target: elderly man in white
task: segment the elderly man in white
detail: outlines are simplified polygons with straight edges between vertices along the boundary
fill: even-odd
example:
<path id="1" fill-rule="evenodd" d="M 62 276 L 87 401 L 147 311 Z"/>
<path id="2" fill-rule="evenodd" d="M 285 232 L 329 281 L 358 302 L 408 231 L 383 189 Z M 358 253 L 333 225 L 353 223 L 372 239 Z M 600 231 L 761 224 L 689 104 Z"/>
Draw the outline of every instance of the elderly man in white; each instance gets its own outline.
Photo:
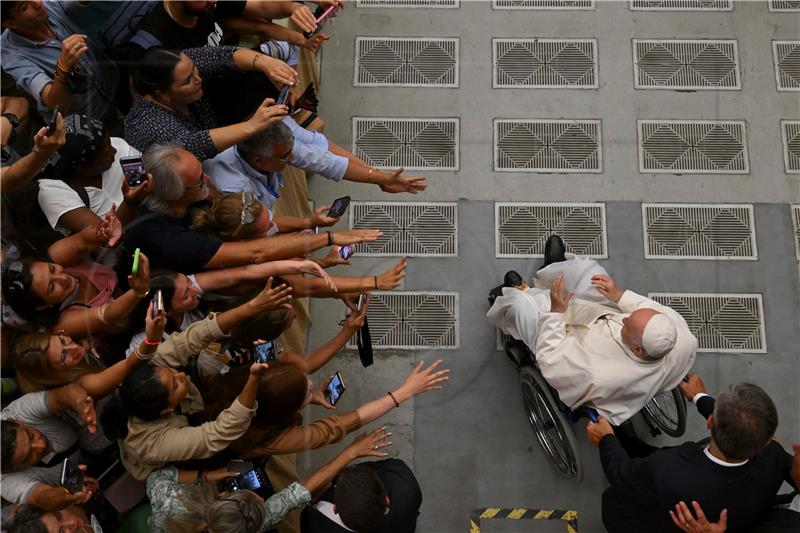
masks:
<path id="1" fill-rule="evenodd" d="M 617 426 L 631 418 L 656 394 L 676 387 L 693 365 L 698 344 L 683 318 L 676 311 L 628 290 L 621 290 L 596 261 L 568 255 L 568 260 L 550 264 L 537 272 L 536 287 L 504 287 L 487 314 L 488 321 L 513 337 L 526 343 L 536 355 L 537 366 L 548 383 L 557 390 L 561 400 L 571 408 L 587 405 L 595 407 L 599 414 Z"/>

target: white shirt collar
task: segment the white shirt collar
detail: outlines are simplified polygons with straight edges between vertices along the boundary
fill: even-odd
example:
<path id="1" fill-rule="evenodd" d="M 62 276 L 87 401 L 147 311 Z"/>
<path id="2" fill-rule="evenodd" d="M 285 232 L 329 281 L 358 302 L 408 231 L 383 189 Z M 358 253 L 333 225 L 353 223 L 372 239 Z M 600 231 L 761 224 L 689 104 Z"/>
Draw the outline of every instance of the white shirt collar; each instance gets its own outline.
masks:
<path id="1" fill-rule="evenodd" d="M 727 467 L 737 467 L 745 464 L 749 461 L 747 460 L 740 462 L 735 462 L 737 463 L 723 461 L 712 455 L 709 450 L 709 446 L 705 446 L 704 451 L 705 455 L 713 462 L 719 465 Z"/>
<path id="2" fill-rule="evenodd" d="M 332 503 L 322 500 L 321 500 L 314 506 L 318 511 L 335 523 L 348 531 L 355 531 L 345 526 L 338 514 L 334 510 L 334 506 Z"/>

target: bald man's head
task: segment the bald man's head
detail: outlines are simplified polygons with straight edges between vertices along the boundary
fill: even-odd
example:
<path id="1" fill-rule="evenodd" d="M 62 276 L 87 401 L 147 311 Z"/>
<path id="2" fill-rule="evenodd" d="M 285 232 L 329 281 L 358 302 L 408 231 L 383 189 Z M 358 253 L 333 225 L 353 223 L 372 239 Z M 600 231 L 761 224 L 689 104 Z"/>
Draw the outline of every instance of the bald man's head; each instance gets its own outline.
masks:
<path id="1" fill-rule="evenodd" d="M 645 359 L 658 359 L 666 355 L 674 346 L 678 331 L 667 316 L 653 309 L 643 308 L 635 311 L 623 320 L 623 327 L 621 332 L 622 340 L 636 356 Z"/>

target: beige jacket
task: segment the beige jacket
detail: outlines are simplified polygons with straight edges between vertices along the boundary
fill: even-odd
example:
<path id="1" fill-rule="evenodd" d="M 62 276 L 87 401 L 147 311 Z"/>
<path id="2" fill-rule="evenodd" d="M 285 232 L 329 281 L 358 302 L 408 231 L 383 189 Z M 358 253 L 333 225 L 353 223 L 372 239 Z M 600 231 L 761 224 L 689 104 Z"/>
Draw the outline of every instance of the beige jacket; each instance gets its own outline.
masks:
<path id="1" fill-rule="evenodd" d="M 586 404 L 594 405 L 599 413 L 613 424 L 618 425 L 635 415 L 655 394 L 675 388 L 694 363 L 698 342 L 682 317 L 672 309 L 631 291 L 626 291 L 615 307 L 596 304 L 570 303 L 566 313 L 540 313 L 538 335 L 535 347 L 537 365 L 548 383 L 556 389 L 562 401 L 573 408 Z M 674 348 L 660 360 L 651 362 L 636 357 L 621 341 L 622 319 L 639 308 L 651 308 L 663 313 L 671 319 L 677 330 L 677 338 Z"/>
<path id="2" fill-rule="evenodd" d="M 134 478 L 144 481 L 150 472 L 172 462 L 206 458 L 226 448 L 230 443 L 243 435 L 256 411 L 257 405 L 252 409 L 244 407 L 237 399 L 214 420 L 195 427 L 190 426 L 186 417 L 182 415 L 167 415 L 153 421 L 144 421 L 132 416 L 128 422 L 128 434 L 121 446 L 123 463 Z M 160 345 L 152 363 L 159 366 L 171 367 L 184 365 L 210 342 L 223 336 L 214 314 L 191 325 L 186 330 L 172 335 Z M 186 399 L 181 404 L 182 413 L 189 414 L 203 409 L 203 400 L 195 386 L 190 383 Z"/>

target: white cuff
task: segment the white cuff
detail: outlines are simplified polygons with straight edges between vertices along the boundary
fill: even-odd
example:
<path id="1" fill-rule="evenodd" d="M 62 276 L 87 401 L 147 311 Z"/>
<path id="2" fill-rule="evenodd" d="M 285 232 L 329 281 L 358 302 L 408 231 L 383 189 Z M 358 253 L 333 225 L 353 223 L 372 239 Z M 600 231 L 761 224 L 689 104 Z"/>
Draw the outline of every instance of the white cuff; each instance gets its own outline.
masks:
<path id="1" fill-rule="evenodd" d="M 698 400 L 702 398 L 702 397 L 709 396 L 708 394 L 701 392 L 693 396 L 692 401 L 693 404 L 697 405 Z"/>

